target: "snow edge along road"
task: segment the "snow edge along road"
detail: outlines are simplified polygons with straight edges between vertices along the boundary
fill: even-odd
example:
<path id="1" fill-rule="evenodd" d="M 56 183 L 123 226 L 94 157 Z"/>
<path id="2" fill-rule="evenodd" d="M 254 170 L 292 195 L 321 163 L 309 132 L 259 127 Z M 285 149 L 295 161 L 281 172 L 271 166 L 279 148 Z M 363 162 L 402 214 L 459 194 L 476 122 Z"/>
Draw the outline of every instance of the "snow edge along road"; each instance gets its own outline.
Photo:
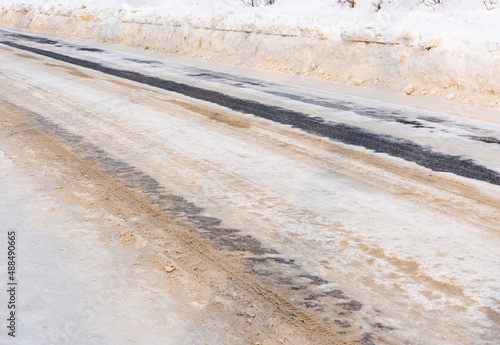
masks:
<path id="1" fill-rule="evenodd" d="M 329 6 L 325 0 L 320 8 L 311 4 L 296 7 L 300 1 L 279 2 L 272 6 L 250 8 L 238 1 L 218 1 L 214 2 L 202 1 L 179 4 L 170 0 L 166 2 L 144 1 L 127 5 L 117 2 L 100 3 L 88 0 L 84 6 L 75 1 L 48 1 L 42 5 L 35 1 L 9 2 L 0 6 L 0 21 L 8 27 L 26 30 L 40 34 L 53 34 L 116 44 L 222 63 L 247 67 L 339 83 L 357 88 L 366 87 L 396 92 L 402 95 L 423 96 L 426 100 L 439 99 L 456 109 L 471 104 L 498 109 L 499 82 L 496 74 L 490 72 L 499 69 L 499 51 L 498 38 L 494 36 L 497 10 L 488 11 L 480 1 L 470 8 L 469 0 L 449 2 L 432 7 L 414 0 L 415 9 L 410 2 L 385 1 L 381 11 L 374 11 L 371 1 L 357 1 L 355 6 Z M 465 4 L 466 10 L 459 9 Z"/>

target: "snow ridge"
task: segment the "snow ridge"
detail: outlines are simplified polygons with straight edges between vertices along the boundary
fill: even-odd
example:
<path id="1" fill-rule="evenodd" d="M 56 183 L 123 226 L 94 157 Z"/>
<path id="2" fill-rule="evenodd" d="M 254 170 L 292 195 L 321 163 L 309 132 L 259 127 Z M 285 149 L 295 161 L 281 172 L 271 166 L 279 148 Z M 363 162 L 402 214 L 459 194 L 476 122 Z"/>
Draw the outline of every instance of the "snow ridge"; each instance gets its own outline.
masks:
<path id="1" fill-rule="evenodd" d="M 407 94 L 438 95 L 448 99 L 461 97 L 465 105 L 478 98 L 485 99 L 491 107 L 498 107 L 498 95 L 500 87 L 500 9 L 491 4 L 490 11 L 481 1 L 465 0 L 447 1 L 439 5 L 431 5 L 413 0 L 384 1 L 378 11 L 370 0 L 357 0 L 354 9 L 331 0 L 310 0 L 305 7 L 302 0 L 281 0 L 270 6 L 250 7 L 237 0 L 190 0 L 181 3 L 173 0 L 86 1 L 68 0 L 55 2 L 50 0 L 41 1 L 27 0 L 21 4 L 10 1 L 0 1 L 0 24 L 41 33 L 56 34 L 116 43 L 158 51 L 186 55 L 201 59 L 329 80 L 351 85 L 381 88 Z"/>

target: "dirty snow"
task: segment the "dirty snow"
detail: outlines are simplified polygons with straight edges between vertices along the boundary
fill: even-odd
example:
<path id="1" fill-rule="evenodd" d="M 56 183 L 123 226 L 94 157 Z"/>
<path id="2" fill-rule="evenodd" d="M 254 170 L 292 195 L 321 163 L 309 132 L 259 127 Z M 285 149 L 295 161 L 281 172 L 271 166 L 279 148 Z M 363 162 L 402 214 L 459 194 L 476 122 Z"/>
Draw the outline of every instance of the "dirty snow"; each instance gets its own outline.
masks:
<path id="1" fill-rule="evenodd" d="M 5 258 L 7 247 L 7 231 L 16 231 L 16 272 L 17 290 L 16 319 L 16 338 L 7 337 L 6 321 L 2 322 L 0 343 L 21 345 L 114 344 L 235 344 L 246 344 L 246 340 L 236 334 L 240 330 L 224 320 L 224 315 L 213 309 L 215 296 L 209 288 L 195 285 L 186 278 L 168 279 L 164 273 L 141 261 L 133 246 L 125 246 L 116 239 L 116 232 L 127 230 L 110 217 L 102 218 L 78 205 L 65 204 L 60 200 L 54 187 L 61 182 L 59 173 L 46 166 L 38 166 L 29 161 L 22 160 L 14 154 L 0 151 L 0 222 L 2 230 L 0 234 L 0 275 L 4 277 L 0 294 L 2 320 L 7 317 L 7 269 Z M 75 196 L 79 198 L 90 198 L 86 192 Z M 46 184 L 38 185 L 41 177 Z M 225 317 L 237 319 L 232 315 Z"/>
<path id="2" fill-rule="evenodd" d="M 355 322 L 369 322 L 376 317 L 394 329 L 394 339 L 408 339 L 409 343 L 456 344 L 489 344 L 498 336 L 498 328 L 494 321 L 498 311 L 499 278 L 498 237 L 466 222 L 409 201 L 335 172 L 355 163 L 342 161 L 332 164 L 329 160 L 333 154 L 310 147 L 297 139 L 287 137 L 282 127 L 269 124 L 259 126 L 260 122 L 240 113 L 251 125 L 251 130 L 221 125 L 171 102 L 171 97 L 182 99 L 162 91 L 119 89 L 98 73 L 93 82 L 72 76 L 68 78 L 51 66 L 39 67 L 37 63 L 3 59 L 4 66 L 9 66 L 10 83 L 4 86 L 21 97 L 18 101 L 34 111 L 45 114 L 54 122 L 88 138 L 132 166 L 138 166 L 175 194 L 182 195 L 205 210 L 204 215 L 221 219 L 228 227 L 240 229 L 299 263 L 308 270 L 332 282 L 328 287 L 345 291 L 366 304 L 361 314 L 364 319 Z M 288 155 L 285 147 L 303 147 L 306 153 L 319 155 L 329 163 L 308 162 L 308 154 Z M 36 90 L 29 94 L 32 103 L 22 102 L 22 90 Z M 386 173 L 387 179 L 398 178 Z M 499 188 L 490 185 L 492 192 Z M 276 149 L 276 142 L 284 145 Z M 439 199 L 447 195 L 435 195 Z"/>

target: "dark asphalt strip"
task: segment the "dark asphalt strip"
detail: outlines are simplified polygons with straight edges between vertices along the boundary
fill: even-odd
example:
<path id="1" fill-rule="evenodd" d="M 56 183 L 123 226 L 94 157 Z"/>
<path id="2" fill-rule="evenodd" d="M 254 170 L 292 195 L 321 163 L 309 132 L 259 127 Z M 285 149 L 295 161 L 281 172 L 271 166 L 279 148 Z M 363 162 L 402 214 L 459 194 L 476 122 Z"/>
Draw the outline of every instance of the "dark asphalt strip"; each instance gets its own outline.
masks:
<path id="1" fill-rule="evenodd" d="M 312 117 L 305 114 L 244 99 L 234 97 L 218 92 L 134 72 L 108 67 L 101 64 L 7 41 L 0 41 L 0 43 L 10 47 L 26 51 L 121 78 L 184 95 L 192 98 L 217 104 L 235 111 L 252 115 L 303 130 L 307 133 L 327 138 L 350 145 L 358 146 L 381 153 L 385 153 L 417 164 L 435 171 L 447 172 L 497 185 L 500 185 L 500 174 L 463 157 L 434 152 L 431 148 L 416 144 L 410 141 L 394 137 L 372 133 L 356 127 L 344 124 L 334 123 L 318 117 Z"/>

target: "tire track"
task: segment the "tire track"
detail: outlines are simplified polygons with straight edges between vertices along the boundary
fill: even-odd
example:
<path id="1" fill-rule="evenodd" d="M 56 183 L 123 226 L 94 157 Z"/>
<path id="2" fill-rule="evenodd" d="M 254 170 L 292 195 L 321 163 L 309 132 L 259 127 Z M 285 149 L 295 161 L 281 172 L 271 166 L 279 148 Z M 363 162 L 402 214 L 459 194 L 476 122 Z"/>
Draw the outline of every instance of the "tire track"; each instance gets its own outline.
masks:
<path id="1" fill-rule="evenodd" d="M 235 111 L 253 115 L 268 120 L 297 128 L 307 133 L 323 137 L 346 144 L 363 147 L 378 153 L 385 153 L 417 164 L 434 171 L 452 173 L 456 175 L 490 183 L 500 186 L 500 174 L 494 171 L 463 157 L 441 153 L 410 141 L 386 135 L 379 135 L 350 125 L 334 123 L 319 117 L 312 117 L 302 113 L 231 96 L 222 93 L 135 72 L 113 68 L 97 63 L 8 41 L 0 41 L 0 43 L 7 46 L 78 66 L 90 69 L 113 76 L 158 88 L 190 97 L 194 99 L 211 102 Z"/>
<path id="2" fill-rule="evenodd" d="M 316 288 L 329 283 L 319 277 L 309 274 L 293 261 L 281 257 L 277 251 L 262 246 L 259 241 L 237 230 L 220 227 L 220 220 L 198 215 L 203 210 L 181 197 L 170 193 L 156 181 L 136 168 L 113 158 L 100 148 L 86 141 L 83 137 L 71 133 L 40 115 L 2 99 L 4 121 L 11 116 L 11 124 L 2 128 L 9 135 L 24 139 L 27 146 L 42 147 L 56 155 L 59 162 L 73 169 L 77 176 L 87 178 L 102 189 L 101 203 L 114 213 L 142 217 L 138 237 L 146 239 L 159 253 L 163 253 L 189 274 L 194 276 L 221 292 L 230 294 L 236 291 L 242 298 L 244 304 L 253 304 L 257 301 L 261 308 L 261 318 L 266 320 L 277 319 L 295 329 L 298 334 L 302 334 L 313 344 L 347 344 L 349 339 L 365 344 L 373 344 L 376 339 L 382 340 L 382 336 L 371 332 L 360 333 L 349 321 L 349 316 L 364 307 L 359 301 L 352 300 L 340 290 L 322 291 Z"/>

